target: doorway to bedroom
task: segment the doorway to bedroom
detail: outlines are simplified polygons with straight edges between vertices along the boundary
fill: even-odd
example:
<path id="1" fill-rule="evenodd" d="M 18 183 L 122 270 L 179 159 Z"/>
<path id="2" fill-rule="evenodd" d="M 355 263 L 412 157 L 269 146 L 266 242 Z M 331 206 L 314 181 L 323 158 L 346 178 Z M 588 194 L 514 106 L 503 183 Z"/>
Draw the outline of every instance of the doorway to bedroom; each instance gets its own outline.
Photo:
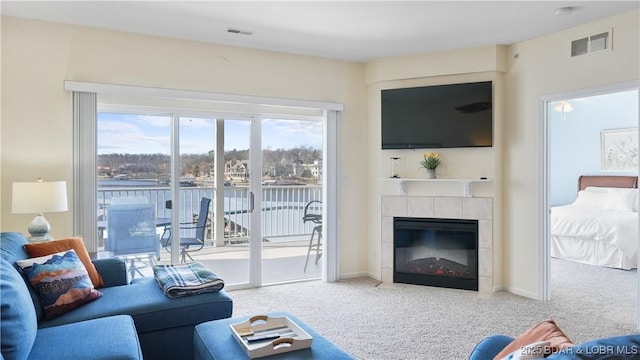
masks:
<path id="1" fill-rule="evenodd" d="M 626 176 L 633 178 L 638 176 L 638 84 L 632 83 L 544 98 L 545 129 L 544 134 L 545 162 L 544 171 L 545 235 L 543 267 L 543 293 L 546 300 L 561 300 L 570 294 L 579 293 L 584 302 L 602 301 L 613 302 L 620 311 L 617 316 L 628 318 L 629 312 L 637 313 L 638 303 L 637 251 L 638 247 L 638 208 L 637 185 L 635 190 L 617 188 L 635 186 L 630 184 L 617 185 L 615 180 Z M 614 225 L 610 223 L 596 225 L 595 221 L 587 221 L 582 225 L 571 220 L 591 213 L 597 214 L 598 222 L 608 214 L 621 223 Z M 596 183 L 586 184 L 579 188 L 580 176 L 588 176 L 587 180 L 596 179 Z M 563 219 L 562 214 L 569 216 L 569 220 Z"/>

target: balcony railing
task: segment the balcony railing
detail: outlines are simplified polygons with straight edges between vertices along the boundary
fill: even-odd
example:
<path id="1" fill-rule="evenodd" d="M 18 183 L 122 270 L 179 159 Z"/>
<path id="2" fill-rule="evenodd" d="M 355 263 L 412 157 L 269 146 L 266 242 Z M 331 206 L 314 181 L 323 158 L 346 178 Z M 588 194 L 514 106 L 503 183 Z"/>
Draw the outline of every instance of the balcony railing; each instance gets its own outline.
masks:
<path id="1" fill-rule="evenodd" d="M 225 244 L 248 241 L 250 229 L 248 196 L 249 192 L 248 187 L 241 186 L 223 187 L 224 215 L 224 241 L 216 241 L 215 237 L 214 224 L 216 217 L 213 211 L 218 193 L 217 189 L 213 187 L 190 187 L 180 188 L 179 193 L 180 204 L 179 223 L 192 222 L 198 216 L 201 197 L 207 197 L 213 200 L 209 212 L 208 228 L 205 234 L 205 243 L 210 244 Z M 262 238 L 274 238 L 297 237 L 311 234 L 314 224 L 310 223 L 304 223 L 302 219 L 305 205 L 309 202 L 315 200 L 322 200 L 322 185 L 308 185 L 306 186 L 266 186 L 262 188 L 261 216 L 262 224 Z M 157 218 L 171 218 L 173 206 L 167 207 L 167 201 L 171 200 L 171 190 L 167 187 L 110 187 L 98 189 L 98 208 L 97 221 L 104 224 L 106 220 L 106 210 L 114 198 L 121 197 L 133 197 L 144 198 L 150 203 L 156 203 Z M 313 209 L 317 213 L 322 209 Z M 188 236 L 182 232 L 180 236 Z"/>

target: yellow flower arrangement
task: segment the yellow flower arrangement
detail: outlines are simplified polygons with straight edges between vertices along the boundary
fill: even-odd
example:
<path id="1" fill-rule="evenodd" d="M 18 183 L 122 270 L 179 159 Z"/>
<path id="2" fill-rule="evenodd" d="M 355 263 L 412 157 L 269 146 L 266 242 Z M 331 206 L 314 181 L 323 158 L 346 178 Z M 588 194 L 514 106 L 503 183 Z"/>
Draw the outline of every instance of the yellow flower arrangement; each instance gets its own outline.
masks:
<path id="1" fill-rule="evenodd" d="M 421 166 L 428 170 L 434 170 L 439 166 L 440 162 L 440 154 L 438 153 L 431 152 L 427 153 L 423 153 L 423 160 L 420 162 Z"/>

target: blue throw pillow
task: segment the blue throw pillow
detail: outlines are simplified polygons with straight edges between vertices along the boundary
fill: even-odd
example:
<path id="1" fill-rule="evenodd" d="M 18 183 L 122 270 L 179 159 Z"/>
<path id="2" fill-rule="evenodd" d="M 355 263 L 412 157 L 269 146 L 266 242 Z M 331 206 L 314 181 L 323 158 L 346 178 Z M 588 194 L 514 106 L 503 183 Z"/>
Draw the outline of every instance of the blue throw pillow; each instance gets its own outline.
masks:
<path id="1" fill-rule="evenodd" d="M 87 271 L 73 249 L 50 255 L 22 260 L 16 262 L 26 276 L 30 284 L 38 291 L 44 310 L 45 318 L 50 319 L 61 315 L 98 298 L 103 294 L 95 290 Z"/>

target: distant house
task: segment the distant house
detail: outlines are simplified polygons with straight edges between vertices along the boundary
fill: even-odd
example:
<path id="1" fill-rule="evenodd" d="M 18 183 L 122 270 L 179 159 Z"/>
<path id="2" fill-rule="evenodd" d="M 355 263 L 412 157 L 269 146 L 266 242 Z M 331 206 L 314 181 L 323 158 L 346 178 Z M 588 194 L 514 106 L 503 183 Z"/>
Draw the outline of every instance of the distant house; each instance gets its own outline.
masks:
<path id="1" fill-rule="evenodd" d="M 323 164 L 322 160 L 315 160 L 313 164 L 314 165 L 307 165 L 313 177 L 317 179 L 321 179 L 323 174 L 322 168 Z"/>
<path id="2" fill-rule="evenodd" d="M 247 180 L 249 176 L 249 165 L 247 160 L 229 160 L 225 165 L 225 175 L 232 180 Z"/>
<path id="3" fill-rule="evenodd" d="M 293 176 L 302 177 L 304 172 L 304 166 L 302 160 L 297 160 L 293 162 L 292 167 L 292 173 L 291 173 Z"/>

